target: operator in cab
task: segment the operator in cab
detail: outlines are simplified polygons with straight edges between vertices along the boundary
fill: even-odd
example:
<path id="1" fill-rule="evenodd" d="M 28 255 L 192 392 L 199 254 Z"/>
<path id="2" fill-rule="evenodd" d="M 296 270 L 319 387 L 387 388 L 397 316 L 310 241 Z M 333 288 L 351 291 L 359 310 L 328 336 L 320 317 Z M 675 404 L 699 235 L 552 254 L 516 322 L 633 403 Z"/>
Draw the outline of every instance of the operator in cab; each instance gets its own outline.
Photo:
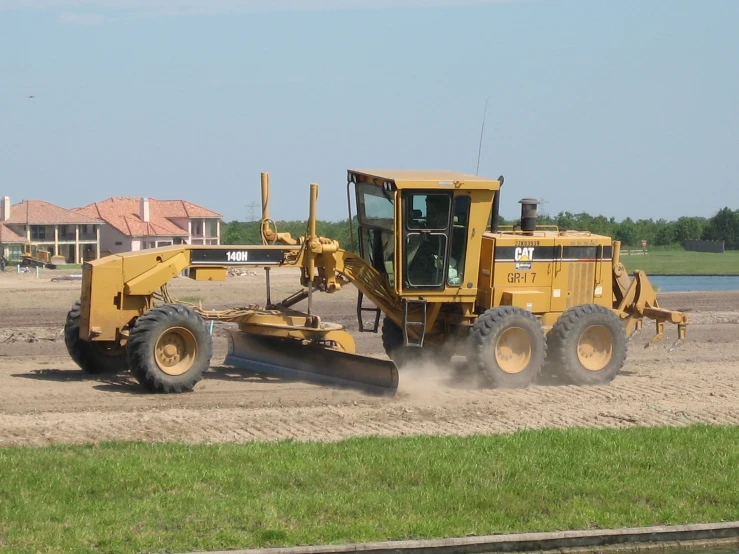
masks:
<path id="1" fill-rule="evenodd" d="M 425 201 L 426 212 L 425 223 L 422 218 L 412 219 L 409 229 L 419 229 L 417 233 L 409 231 L 407 242 L 407 278 L 410 286 L 444 286 L 444 265 L 450 216 L 450 198 L 447 194 L 427 194 Z"/>

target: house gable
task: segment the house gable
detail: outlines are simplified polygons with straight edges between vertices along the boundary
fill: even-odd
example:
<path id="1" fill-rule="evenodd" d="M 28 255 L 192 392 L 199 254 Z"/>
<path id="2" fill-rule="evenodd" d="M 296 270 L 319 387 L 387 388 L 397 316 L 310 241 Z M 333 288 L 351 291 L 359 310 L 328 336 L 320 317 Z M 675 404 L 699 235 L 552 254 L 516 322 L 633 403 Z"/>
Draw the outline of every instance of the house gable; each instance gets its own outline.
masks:
<path id="1" fill-rule="evenodd" d="M 188 220 L 194 217 L 201 218 L 205 217 L 219 219 L 222 215 L 188 202 L 180 200 L 161 201 L 154 199 L 143 199 L 139 197 L 114 197 L 74 210 L 81 214 L 102 219 L 121 234 L 128 237 L 189 237 Z M 148 204 L 148 210 L 143 209 L 144 203 Z"/>
<path id="2" fill-rule="evenodd" d="M 24 200 L 22 202 L 12 205 L 10 209 L 10 217 L 1 222 L 8 225 L 59 225 L 90 224 L 102 224 L 102 221 L 96 217 L 63 208 L 47 202 L 38 200 Z"/>
<path id="3" fill-rule="evenodd" d="M 26 242 L 26 238 L 18 233 L 12 228 L 4 223 L 0 223 L 0 244 L 22 244 Z"/>

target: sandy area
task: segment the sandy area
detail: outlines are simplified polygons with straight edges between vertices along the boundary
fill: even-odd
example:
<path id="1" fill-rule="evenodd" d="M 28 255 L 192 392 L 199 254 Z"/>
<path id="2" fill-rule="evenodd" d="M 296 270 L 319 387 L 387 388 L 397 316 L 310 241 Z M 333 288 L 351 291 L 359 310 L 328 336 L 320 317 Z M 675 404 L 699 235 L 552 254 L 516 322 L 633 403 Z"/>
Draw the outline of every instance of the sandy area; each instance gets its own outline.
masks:
<path id="1" fill-rule="evenodd" d="M 629 358 L 622 374 L 610 385 L 601 387 L 537 386 L 522 390 L 478 389 L 469 377 L 463 377 L 463 363 L 458 361 L 450 367 L 425 367 L 402 374 L 399 394 L 393 399 L 368 398 L 359 393 L 273 379 L 267 379 L 223 366 L 227 346 L 222 327 L 216 328 L 213 366 L 193 393 L 174 395 L 144 394 L 128 374 L 96 378 L 81 372 L 67 356 L 61 334 L 66 313 L 79 294 L 80 281 L 50 281 L 62 272 L 42 271 L 38 279 L 34 274 L 0 273 L 0 445 L 41 445 L 59 442 L 80 443 L 108 440 L 176 441 L 214 443 L 265 439 L 336 440 L 357 435 L 461 434 L 494 433 L 545 427 L 618 427 L 702 423 L 739 424 L 739 292 L 666 293 L 659 296 L 661 305 L 691 313 L 687 343 L 673 352 L 667 352 L 677 333 L 671 327 L 664 341 L 647 350 L 642 346 L 655 333 L 651 326 L 630 343 Z M 218 308 L 264 302 L 264 277 L 259 274 L 230 278 L 224 283 L 196 283 L 182 277 L 171 283 L 172 295 L 190 301 L 200 297 L 204 307 Z M 314 310 L 326 320 L 343 324 L 355 335 L 359 353 L 383 356 L 379 334 L 359 333 L 355 318 L 356 292 L 351 286 L 333 295 L 317 294 Z M 295 271 L 272 270 L 273 298 L 283 297 L 299 288 Z"/>

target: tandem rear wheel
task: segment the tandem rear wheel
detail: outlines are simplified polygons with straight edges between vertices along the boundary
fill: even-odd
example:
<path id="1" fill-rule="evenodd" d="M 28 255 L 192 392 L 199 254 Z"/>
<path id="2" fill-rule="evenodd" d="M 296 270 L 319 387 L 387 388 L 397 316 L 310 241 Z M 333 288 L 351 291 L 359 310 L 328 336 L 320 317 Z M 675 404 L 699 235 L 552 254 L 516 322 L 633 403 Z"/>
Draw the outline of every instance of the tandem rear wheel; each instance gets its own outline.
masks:
<path id="1" fill-rule="evenodd" d="M 479 317 L 471 329 L 469 350 L 471 361 L 476 364 L 487 381 L 495 388 L 523 388 L 533 383 L 541 371 L 547 353 L 547 345 L 542 325 L 532 313 L 521 308 L 510 306 L 500 306 L 488 310 Z"/>
<path id="2" fill-rule="evenodd" d="M 625 362 L 627 351 L 627 344 L 625 328 L 619 317 L 611 309 L 595 304 L 586 304 L 570 308 L 561 315 L 548 334 L 549 354 L 545 370 L 546 374 L 556 378 L 564 384 L 585 385 L 598 385 L 610 383 L 619 373 Z"/>
<path id="3" fill-rule="evenodd" d="M 167 393 L 191 391 L 202 378 L 203 374 L 209 367 L 212 354 L 212 341 L 204 320 L 190 308 L 177 304 L 165 304 L 151 309 L 137 319 L 131 330 L 126 349 L 128 361 L 132 374 L 144 388 L 150 391 Z"/>

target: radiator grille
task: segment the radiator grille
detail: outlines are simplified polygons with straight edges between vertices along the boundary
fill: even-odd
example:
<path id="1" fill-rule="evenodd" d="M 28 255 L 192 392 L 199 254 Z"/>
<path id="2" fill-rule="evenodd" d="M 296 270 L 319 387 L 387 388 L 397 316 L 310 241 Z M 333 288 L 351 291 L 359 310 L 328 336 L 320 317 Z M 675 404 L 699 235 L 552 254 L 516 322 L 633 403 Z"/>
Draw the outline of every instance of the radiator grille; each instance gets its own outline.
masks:
<path id="1" fill-rule="evenodd" d="M 567 309 L 574 306 L 593 302 L 595 271 L 595 263 L 583 263 L 573 262 L 569 263 L 568 276 L 568 284 Z"/>

